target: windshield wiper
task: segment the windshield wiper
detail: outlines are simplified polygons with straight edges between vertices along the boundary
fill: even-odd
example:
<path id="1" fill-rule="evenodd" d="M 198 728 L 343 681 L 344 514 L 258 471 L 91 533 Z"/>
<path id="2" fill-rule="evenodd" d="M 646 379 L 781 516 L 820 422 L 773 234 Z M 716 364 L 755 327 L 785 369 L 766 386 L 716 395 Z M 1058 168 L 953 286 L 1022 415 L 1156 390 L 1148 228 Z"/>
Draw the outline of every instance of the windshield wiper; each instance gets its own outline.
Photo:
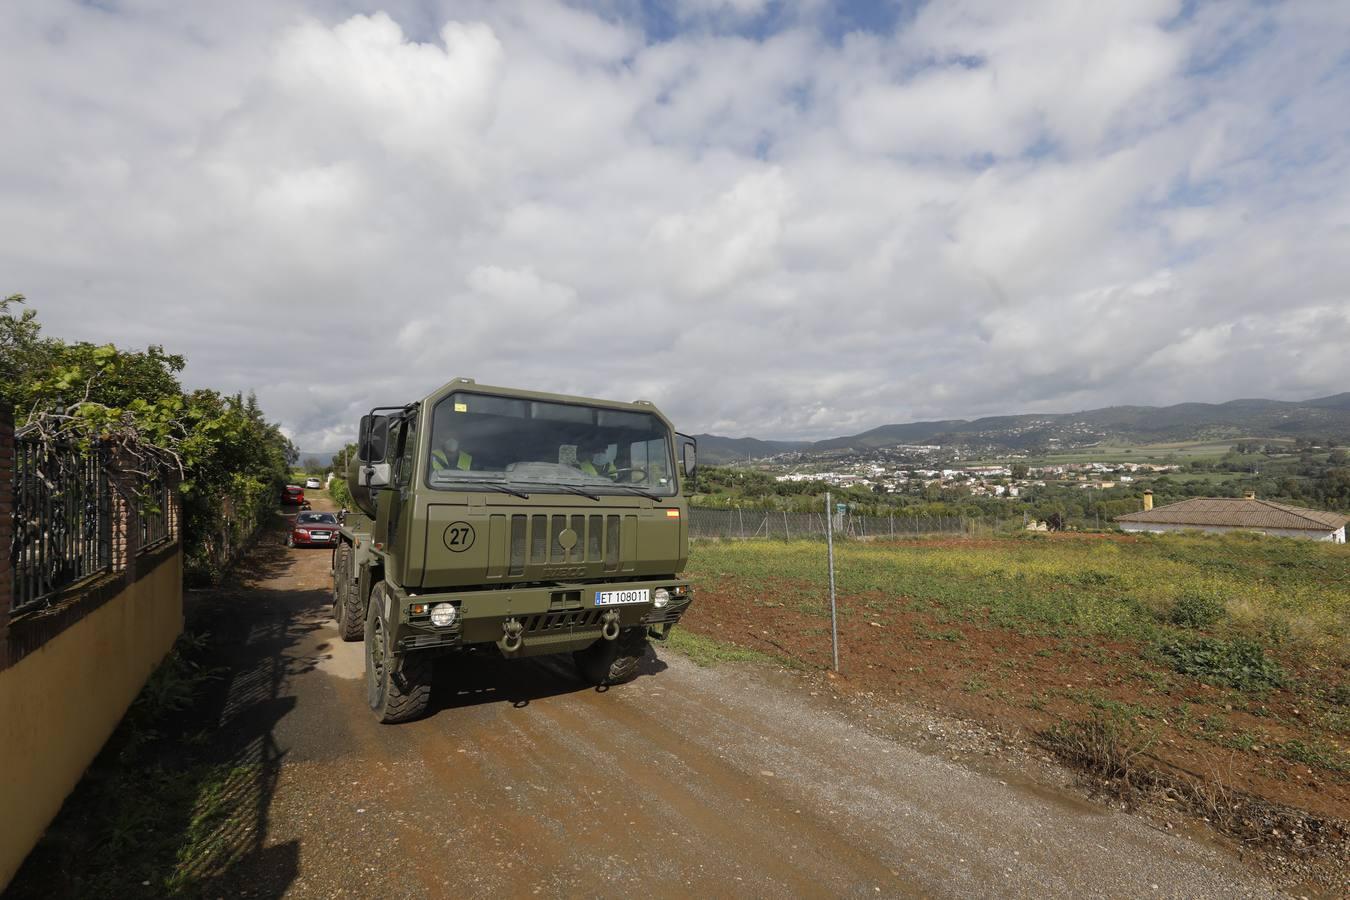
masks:
<path id="1" fill-rule="evenodd" d="M 435 477 L 434 482 L 444 483 L 457 482 L 464 484 L 480 485 L 524 499 L 529 499 L 529 494 L 514 489 L 499 481 L 492 481 L 469 478 L 457 478 L 453 477 L 447 478 Z"/>
<path id="2" fill-rule="evenodd" d="M 557 482 L 547 484 L 550 487 L 556 487 L 562 489 L 571 493 L 586 497 L 594 501 L 600 502 L 600 497 L 577 487 Z"/>

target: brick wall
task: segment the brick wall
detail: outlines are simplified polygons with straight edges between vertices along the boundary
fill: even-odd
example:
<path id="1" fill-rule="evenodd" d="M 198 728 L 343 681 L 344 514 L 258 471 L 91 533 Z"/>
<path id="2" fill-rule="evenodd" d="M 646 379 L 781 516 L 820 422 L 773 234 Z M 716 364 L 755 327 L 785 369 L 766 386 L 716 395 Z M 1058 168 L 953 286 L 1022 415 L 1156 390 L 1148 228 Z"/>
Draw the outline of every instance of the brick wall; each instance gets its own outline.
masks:
<path id="1" fill-rule="evenodd" d="M 9 613 L 13 599 L 13 576 L 10 552 L 12 544 L 13 514 L 14 427 L 12 410 L 0 404 L 0 669 L 7 664 L 7 656 Z"/>

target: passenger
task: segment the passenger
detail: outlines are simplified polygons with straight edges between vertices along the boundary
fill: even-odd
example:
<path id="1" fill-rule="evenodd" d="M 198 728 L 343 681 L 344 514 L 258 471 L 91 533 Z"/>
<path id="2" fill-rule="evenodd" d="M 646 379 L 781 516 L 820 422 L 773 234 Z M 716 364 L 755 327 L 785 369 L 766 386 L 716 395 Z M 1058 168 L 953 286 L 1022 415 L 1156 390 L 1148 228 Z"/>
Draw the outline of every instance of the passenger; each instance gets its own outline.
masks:
<path id="1" fill-rule="evenodd" d="M 440 447 L 431 453 L 431 467 L 433 473 L 454 470 L 467 471 L 471 470 L 473 457 L 461 448 L 458 439 L 450 438 L 441 443 Z"/>

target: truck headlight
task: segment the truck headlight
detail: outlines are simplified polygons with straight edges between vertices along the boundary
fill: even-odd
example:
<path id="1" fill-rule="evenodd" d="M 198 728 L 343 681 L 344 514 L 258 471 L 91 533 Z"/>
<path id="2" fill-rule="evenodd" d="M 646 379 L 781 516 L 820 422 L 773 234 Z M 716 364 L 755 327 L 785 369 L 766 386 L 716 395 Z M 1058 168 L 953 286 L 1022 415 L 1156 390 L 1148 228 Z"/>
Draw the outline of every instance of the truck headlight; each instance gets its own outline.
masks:
<path id="1" fill-rule="evenodd" d="M 663 608 L 668 604 L 671 596 L 669 591 L 664 588 L 657 588 L 653 594 L 653 603 L 655 608 Z"/>
<path id="2" fill-rule="evenodd" d="M 457 612 L 456 608 L 450 603 L 439 603 L 433 607 L 430 616 L 432 624 L 438 627 L 447 627 L 453 624 L 456 620 Z"/>

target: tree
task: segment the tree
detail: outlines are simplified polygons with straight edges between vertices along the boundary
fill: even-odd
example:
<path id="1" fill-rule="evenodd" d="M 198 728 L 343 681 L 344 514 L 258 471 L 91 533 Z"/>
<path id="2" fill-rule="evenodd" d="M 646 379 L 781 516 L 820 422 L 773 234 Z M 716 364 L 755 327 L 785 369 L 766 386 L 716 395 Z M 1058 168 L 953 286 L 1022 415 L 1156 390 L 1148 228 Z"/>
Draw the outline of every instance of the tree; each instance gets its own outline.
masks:
<path id="1" fill-rule="evenodd" d="M 1011 465 L 1010 469 L 1012 478 L 1020 480 L 1028 477 L 1029 473 L 1029 467 L 1026 463 L 1016 462 Z"/>
<path id="2" fill-rule="evenodd" d="M 34 441 L 91 447 L 95 442 L 113 451 L 122 472 L 149 476 L 175 470 L 183 500 L 183 541 L 188 574 L 213 564 L 212 546 L 223 521 L 236 531 L 235 538 L 252 529 L 271 510 L 297 451 L 276 425 L 267 422 L 255 396 L 223 396 L 207 389 L 184 393 L 177 377 L 186 360 L 154 344 L 141 351 L 127 351 L 110 344 L 74 343 L 43 337 L 33 310 L 15 317 L 12 309 L 24 299 L 16 294 L 0 303 L 0 366 L 6 376 L 0 386 L 4 398 L 16 404 L 18 423 Z M 235 511 L 227 520 L 226 507 Z"/>

